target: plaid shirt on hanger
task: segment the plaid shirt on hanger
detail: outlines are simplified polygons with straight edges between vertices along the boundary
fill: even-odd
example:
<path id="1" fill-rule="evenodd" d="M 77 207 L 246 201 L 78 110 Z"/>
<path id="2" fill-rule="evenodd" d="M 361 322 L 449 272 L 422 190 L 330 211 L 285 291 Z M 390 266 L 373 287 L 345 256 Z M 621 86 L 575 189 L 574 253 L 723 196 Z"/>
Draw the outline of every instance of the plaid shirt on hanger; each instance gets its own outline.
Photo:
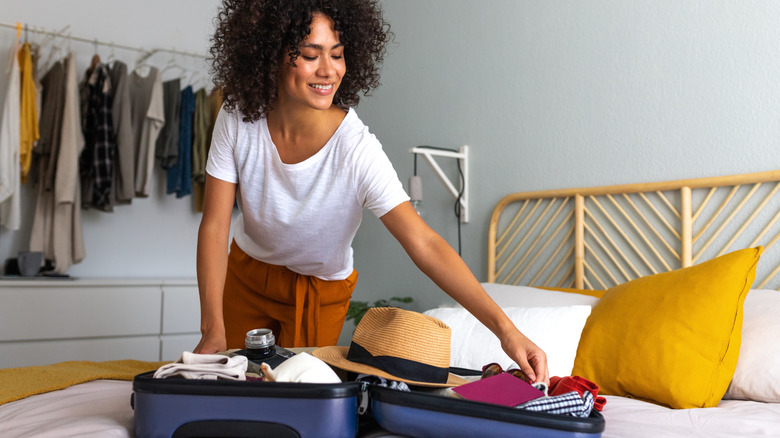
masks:
<path id="1" fill-rule="evenodd" d="M 112 117 L 112 110 L 113 92 L 108 70 L 106 64 L 97 64 L 92 70 L 87 72 L 87 77 L 81 86 L 82 126 L 85 138 L 85 146 L 80 159 L 80 173 L 82 180 L 82 189 L 86 195 L 82 201 L 85 207 L 94 207 L 109 211 L 113 208 L 110 197 L 113 180 L 115 150 L 116 148 Z"/>

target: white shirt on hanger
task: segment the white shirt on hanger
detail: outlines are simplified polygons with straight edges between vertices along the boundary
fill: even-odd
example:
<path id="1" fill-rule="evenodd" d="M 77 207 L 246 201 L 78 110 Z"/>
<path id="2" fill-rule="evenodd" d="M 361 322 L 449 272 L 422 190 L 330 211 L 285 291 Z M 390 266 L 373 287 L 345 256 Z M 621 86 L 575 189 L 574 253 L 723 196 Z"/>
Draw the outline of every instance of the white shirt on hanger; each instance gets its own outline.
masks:
<path id="1" fill-rule="evenodd" d="M 19 42 L 17 37 L 11 49 L 7 83 L 8 87 L 0 121 L 0 223 L 6 230 L 18 230 L 21 222 L 20 188 L 20 143 L 21 139 L 20 124 L 21 75 L 18 62 L 18 56 Z"/>

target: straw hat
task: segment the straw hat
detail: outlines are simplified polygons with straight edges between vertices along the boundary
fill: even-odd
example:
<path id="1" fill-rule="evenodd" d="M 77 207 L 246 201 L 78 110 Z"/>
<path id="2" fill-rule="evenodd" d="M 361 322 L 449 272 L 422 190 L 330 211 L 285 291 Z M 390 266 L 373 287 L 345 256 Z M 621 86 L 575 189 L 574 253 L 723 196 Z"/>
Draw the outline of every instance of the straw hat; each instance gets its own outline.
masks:
<path id="1" fill-rule="evenodd" d="M 314 356 L 333 366 L 353 372 L 380 376 L 389 380 L 400 381 L 413 385 L 436 387 L 447 387 L 461 385 L 469 381 L 449 373 L 451 328 L 438 319 L 418 313 L 397 308 L 383 307 L 369 309 L 356 327 L 350 347 L 336 346 L 321 347 L 313 351 Z"/>

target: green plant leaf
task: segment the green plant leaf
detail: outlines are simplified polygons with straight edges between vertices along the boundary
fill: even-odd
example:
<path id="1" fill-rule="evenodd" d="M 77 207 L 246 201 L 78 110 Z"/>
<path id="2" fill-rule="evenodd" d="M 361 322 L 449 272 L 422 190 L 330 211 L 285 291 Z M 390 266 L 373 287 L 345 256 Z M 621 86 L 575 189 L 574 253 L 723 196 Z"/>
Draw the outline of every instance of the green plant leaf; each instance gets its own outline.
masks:
<path id="1" fill-rule="evenodd" d="M 364 315 L 370 308 L 379 307 L 402 307 L 400 306 L 393 306 L 390 302 L 394 302 L 406 304 L 413 302 L 413 297 L 392 297 L 389 299 L 380 299 L 371 303 L 364 301 L 351 300 L 349 306 L 345 320 L 352 321 L 356 327 Z"/>

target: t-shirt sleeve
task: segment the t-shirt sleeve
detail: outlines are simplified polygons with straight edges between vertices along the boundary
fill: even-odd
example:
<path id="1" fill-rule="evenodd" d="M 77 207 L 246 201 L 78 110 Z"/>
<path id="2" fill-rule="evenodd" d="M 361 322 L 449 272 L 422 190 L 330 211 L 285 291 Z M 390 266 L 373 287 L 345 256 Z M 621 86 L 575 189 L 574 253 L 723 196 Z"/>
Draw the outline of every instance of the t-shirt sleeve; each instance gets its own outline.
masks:
<path id="1" fill-rule="evenodd" d="M 235 149 L 238 125 L 236 115 L 227 111 L 223 108 L 220 109 L 213 130 L 212 139 L 207 159 L 206 172 L 213 177 L 231 183 L 238 183 L 238 172 L 235 159 Z"/>
<path id="2" fill-rule="evenodd" d="M 363 207 L 369 209 L 377 218 L 382 216 L 400 204 L 410 199 L 405 191 L 391 162 L 383 150 L 380 143 L 373 134 L 365 133 L 359 151 L 357 163 L 358 185 L 358 193 L 359 201 Z"/>

